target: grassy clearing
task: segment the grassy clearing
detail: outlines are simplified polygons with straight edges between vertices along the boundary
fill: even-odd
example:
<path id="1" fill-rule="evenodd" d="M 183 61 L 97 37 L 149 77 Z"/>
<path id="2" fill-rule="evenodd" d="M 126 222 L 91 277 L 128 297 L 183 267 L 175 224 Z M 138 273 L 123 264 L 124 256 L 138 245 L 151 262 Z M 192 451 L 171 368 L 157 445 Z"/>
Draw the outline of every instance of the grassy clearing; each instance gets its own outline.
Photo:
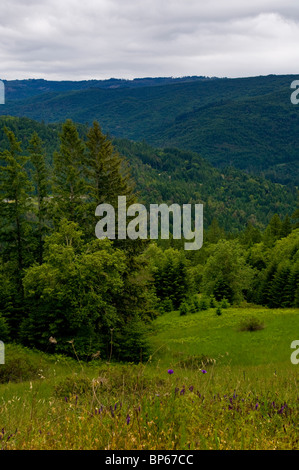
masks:
<path id="1" fill-rule="evenodd" d="M 218 449 L 299 449 L 298 408 L 299 403 L 298 380 L 299 367 L 290 362 L 290 345 L 299 330 L 299 316 L 296 310 L 229 309 L 217 316 L 214 309 L 182 317 L 176 312 L 166 314 L 156 320 L 151 341 L 156 352 L 148 364 L 108 364 L 97 361 L 85 366 L 76 361 L 57 356 L 48 356 L 11 345 L 7 347 L 7 359 L 22 356 L 32 372 L 24 381 L 3 383 L 0 387 L 0 449 L 149 449 L 153 450 Z M 265 325 L 264 329 L 255 332 L 239 331 L 240 321 L 248 315 L 261 316 Z M 173 368 L 173 375 L 167 372 Z"/>

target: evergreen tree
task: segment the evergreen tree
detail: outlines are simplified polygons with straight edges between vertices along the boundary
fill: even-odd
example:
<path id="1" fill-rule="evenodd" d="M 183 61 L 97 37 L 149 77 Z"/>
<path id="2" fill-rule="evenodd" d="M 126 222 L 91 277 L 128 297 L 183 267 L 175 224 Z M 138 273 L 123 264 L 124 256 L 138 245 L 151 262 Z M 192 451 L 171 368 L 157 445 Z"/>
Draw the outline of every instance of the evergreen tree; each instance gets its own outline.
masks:
<path id="1" fill-rule="evenodd" d="M 252 225 L 251 223 L 248 223 L 244 232 L 241 234 L 240 238 L 241 244 L 247 247 L 245 248 L 249 248 L 253 245 L 261 242 L 262 236 L 260 230 Z"/>
<path id="2" fill-rule="evenodd" d="M 133 183 L 130 176 L 129 170 L 124 161 L 114 149 L 111 140 L 105 135 L 102 132 L 98 122 L 95 121 L 87 134 L 87 139 L 86 143 L 87 151 L 84 158 L 84 171 L 87 182 L 86 185 L 86 192 L 89 201 L 93 202 L 97 205 L 103 203 L 117 204 L 117 196 L 127 196 L 127 201 L 129 205 L 136 201 L 133 192 Z"/>
<path id="3" fill-rule="evenodd" d="M 83 175 L 84 151 L 84 145 L 79 136 L 76 126 L 71 120 L 67 120 L 62 127 L 62 131 L 60 135 L 60 147 L 59 152 L 54 152 L 54 163 L 53 194 L 52 215 L 55 226 L 59 225 L 59 221 L 62 217 L 66 217 L 71 221 L 79 223 L 79 225 L 83 225 L 85 209 L 84 205 L 85 197 L 85 189 Z"/>
<path id="4" fill-rule="evenodd" d="M 28 149 L 31 163 L 33 167 L 32 174 L 32 178 L 35 188 L 37 203 L 36 216 L 37 214 L 37 227 L 38 249 L 38 260 L 40 264 L 42 264 L 43 258 L 43 245 L 44 237 L 48 229 L 46 221 L 47 213 L 47 198 L 49 194 L 49 175 L 46 166 L 45 157 L 45 153 L 43 149 L 43 144 L 37 133 L 35 131 L 31 137 Z"/>
<path id="5" fill-rule="evenodd" d="M 29 219 L 29 215 L 32 210 L 32 206 L 30 196 L 32 189 L 25 167 L 29 159 L 22 154 L 22 149 L 13 132 L 7 128 L 4 129 L 9 142 L 9 150 L 5 150 L 0 153 L 0 160 L 2 164 L 0 167 L 0 193 L 1 197 L 0 206 L 1 225 L 0 234 L 1 245 L 4 258 L 9 260 L 15 263 L 15 269 L 19 292 L 22 293 L 22 284 L 21 280 L 23 268 L 31 262 L 30 245 L 31 225 Z"/>
<path id="6" fill-rule="evenodd" d="M 299 228 L 299 192 L 298 190 L 297 197 L 297 207 L 293 214 L 292 215 L 292 220 L 293 218 L 296 222 L 295 223 L 295 227 L 293 228 Z"/>
<path id="7" fill-rule="evenodd" d="M 107 136 L 103 134 L 98 123 L 94 122 L 92 127 L 88 130 L 86 145 L 87 150 L 84 159 L 84 169 L 87 219 L 86 230 L 90 237 L 94 237 L 94 231 L 96 223 L 95 210 L 98 205 L 104 203 L 110 204 L 117 209 L 118 201 L 118 196 L 126 196 L 126 201 L 127 207 L 137 201 L 133 191 L 133 184 L 128 167 L 125 162 L 115 150 L 111 142 Z M 129 241 L 125 241 L 115 242 L 117 246 L 123 248 L 128 245 L 132 247 Z M 116 212 L 116 232 L 118 227 L 117 212 Z M 135 241 L 134 246 L 141 244 Z"/>
<path id="8" fill-rule="evenodd" d="M 277 270 L 275 274 L 269 287 L 269 298 L 268 303 L 269 307 L 273 308 L 284 307 L 291 307 L 291 294 L 288 288 L 289 284 L 288 282 L 291 270 L 290 263 L 286 261 L 280 265 L 279 265 Z"/>
<path id="9" fill-rule="evenodd" d="M 270 247 L 274 245 L 276 241 L 280 239 L 281 238 L 282 228 L 282 223 L 280 218 L 278 214 L 274 214 L 274 215 L 271 219 L 265 231 L 263 239 L 265 245 Z"/>
<path id="10" fill-rule="evenodd" d="M 224 239 L 226 238 L 225 231 L 220 227 L 218 222 L 216 218 L 213 218 L 212 222 L 207 231 L 206 234 L 205 238 L 208 243 L 212 243 L 214 244 L 219 242 L 219 240 Z"/>
<path id="11" fill-rule="evenodd" d="M 280 237 L 281 238 L 287 237 L 291 232 L 292 230 L 292 226 L 290 218 L 287 213 L 284 219 L 281 226 Z"/>

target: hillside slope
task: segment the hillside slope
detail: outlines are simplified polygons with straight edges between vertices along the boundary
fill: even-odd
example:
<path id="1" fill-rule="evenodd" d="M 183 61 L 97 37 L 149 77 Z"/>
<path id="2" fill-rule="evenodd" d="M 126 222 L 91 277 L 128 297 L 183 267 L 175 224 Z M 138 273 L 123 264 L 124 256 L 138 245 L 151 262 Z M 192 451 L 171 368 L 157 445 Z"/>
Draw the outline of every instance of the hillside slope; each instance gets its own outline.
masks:
<path id="1" fill-rule="evenodd" d="M 263 174 L 274 181 L 296 185 L 298 177 L 298 159 L 299 145 L 297 137 L 299 130 L 298 108 L 290 103 L 290 84 L 296 77 L 291 75 L 281 76 L 256 77 L 235 79 L 201 80 L 174 83 L 166 81 L 163 85 L 126 87 L 125 86 L 111 87 L 106 89 L 97 87 L 70 91 L 53 91 L 36 95 L 22 100 L 8 100 L 1 110 L 5 115 L 26 116 L 39 121 L 52 122 L 61 122 L 68 118 L 80 123 L 90 123 L 94 120 L 99 121 L 104 131 L 116 137 L 122 137 L 138 141 L 144 140 L 157 147 L 177 147 L 198 152 L 217 167 L 231 165 L 254 173 Z"/>

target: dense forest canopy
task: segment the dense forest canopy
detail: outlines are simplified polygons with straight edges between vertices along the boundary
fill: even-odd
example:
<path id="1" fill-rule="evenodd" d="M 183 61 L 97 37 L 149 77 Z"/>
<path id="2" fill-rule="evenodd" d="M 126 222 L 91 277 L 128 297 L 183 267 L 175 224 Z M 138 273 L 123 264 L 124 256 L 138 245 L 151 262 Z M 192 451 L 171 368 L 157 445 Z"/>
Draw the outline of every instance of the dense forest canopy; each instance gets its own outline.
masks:
<path id="1" fill-rule="evenodd" d="M 180 79 L 148 79 L 119 82 L 76 82 L 16 81 L 6 83 L 7 90 L 7 101 L 3 111 L 7 115 L 21 116 L 51 123 L 63 122 L 67 117 L 78 123 L 91 125 L 94 119 L 101 123 L 104 132 L 114 137 L 126 138 L 136 141 L 145 140 L 154 147 L 172 147 L 197 152 L 214 165 L 221 168 L 230 165 L 283 184 L 298 185 L 298 108 L 291 103 L 291 83 L 296 77 L 292 75 L 270 75 L 257 77 L 229 79 L 208 79 L 204 77 L 187 77 Z"/>
<path id="2" fill-rule="evenodd" d="M 154 317 L 174 308 L 183 314 L 212 305 L 238 304 L 248 302 L 274 307 L 299 307 L 299 209 L 294 190 L 258 177 L 254 177 L 230 167 L 220 172 L 196 153 L 174 149 L 155 149 L 144 143 L 137 144 L 126 140 L 111 140 L 96 121 L 90 126 L 77 125 L 69 119 L 61 125 L 45 125 L 30 120 L 2 117 L 0 164 L 0 283 L 0 335 L 3 340 L 17 341 L 31 347 L 69 354 L 76 352 L 88 360 L 99 353 L 103 358 L 137 361 L 150 355 L 145 335 Z M 147 204 L 163 202 L 189 203 L 203 202 L 206 208 L 204 244 L 201 250 L 186 253 L 180 240 L 108 240 L 97 240 L 94 232 L 96 221 L 94 213 L 97 205 L 103 202 L 114 204 L 119 195 L 126 196 L 128 205 L 141 200 Z"/>

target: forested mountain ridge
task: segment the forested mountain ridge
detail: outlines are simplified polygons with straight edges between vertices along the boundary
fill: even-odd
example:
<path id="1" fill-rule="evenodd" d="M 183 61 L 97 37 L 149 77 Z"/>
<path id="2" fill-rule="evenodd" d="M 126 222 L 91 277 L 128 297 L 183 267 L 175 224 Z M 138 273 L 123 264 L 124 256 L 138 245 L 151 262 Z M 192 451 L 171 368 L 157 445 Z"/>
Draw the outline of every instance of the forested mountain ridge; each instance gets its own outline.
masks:
<path id="1" fill-rule="evenodd" d="M 84 90 L 92 88 L 108 89 L 123 88 L 132 88 L 162 85 L 173 83 L 189 82 L 201 80 L 209 80 L 218 79 L 215 77 L 212 78 L 200 76 L 187 76 L 178 78 L 170 77 L 153 77 L 129 79 L 118 79 L 114 78 L 98 80 L 96 79 L 76 81 L 67 80 L 59 81 L 51 81 L 43 79 L 3 80 L 6 90 L 6 97 L 9 101 L 22 99 L 50 92 L 64 92 L 74 90 Z"/>
<path id="2" fill-rule="evenodd" d="M 219 224 L 228 231 L 238 231 L 243 229 L 249 222 L 262 229 L 268 224 L 272 216 L 276 213 L 283 218 L 287 214 L 291 215 L 296 208 L 296 192 L 293 188 L 274 183 L 256 175 L 250 175 L 243 171 L 230 167 L 224 168 L 220 170 L 214 167 L 205 159 L 195 152 L 170 148 L 161 149 L 155 148 L 144 142 L 137 143 L 126 139 L 113 139 L 113 145 L 128 162 L 139 194 L 139 200 L 147 205 L 154 203 L 204 203 L 204 209 L 205 227 L 209 226 L 214 218 L 218 219 Z M 3 117 L 0 120 L 0 130 L 1 150 L 8 148 L 9 144 L 4 132 L 5 125 L 14 132 L 26 155 L 32 133 L 36 132 L 43 141 L 49 167 L 53 167 L 53 153 L 59 149 L 61 124 L 44 124 L 25 118 Z M 87 127 L 82 124 L 77 126 L 79 134 L 84 139 Z"/>
<path id="3" fill-rule="evenodd" d="M 6 104 L 1 110 L 5 115 L 26 116 L 36 120 L 55 123 L 71 118 L 74 122 L 91 124 L 93 120 L 99 121 L 104 131 L 114 137 L 122 137 L 137 141 L 145 140 L 155 147 L 173 147 L 198 152 L 215 166 L 222 167 L 229 165 L 261 175 L 284 184 L 297 185 L 299 144 L 297 138 L 299 130 L 298 109 L 290 101 L 291 91 L 290 86 L 296 75 L 277 76 L 276 75 L 231 79 L 193 79 L 177 81 L 158 79 L 154 86 L 147 86 L 151 79 L 140 81 L 140 86 L 117 83 L 106 88 L 95 81 L 93 85 L 86 82 L 83 89 L 77 89 L 83 84 L 71 82 L 58 85 L 45 87 L 46 93 L 35 94 L 36 89 L 31 92 L 36 96 L 12 100 L 10 93 Z M 30 89 L 26 84 L 27 96 Z M 21 97 L 21 92 L 17 91 L 17 96 Z"/>

